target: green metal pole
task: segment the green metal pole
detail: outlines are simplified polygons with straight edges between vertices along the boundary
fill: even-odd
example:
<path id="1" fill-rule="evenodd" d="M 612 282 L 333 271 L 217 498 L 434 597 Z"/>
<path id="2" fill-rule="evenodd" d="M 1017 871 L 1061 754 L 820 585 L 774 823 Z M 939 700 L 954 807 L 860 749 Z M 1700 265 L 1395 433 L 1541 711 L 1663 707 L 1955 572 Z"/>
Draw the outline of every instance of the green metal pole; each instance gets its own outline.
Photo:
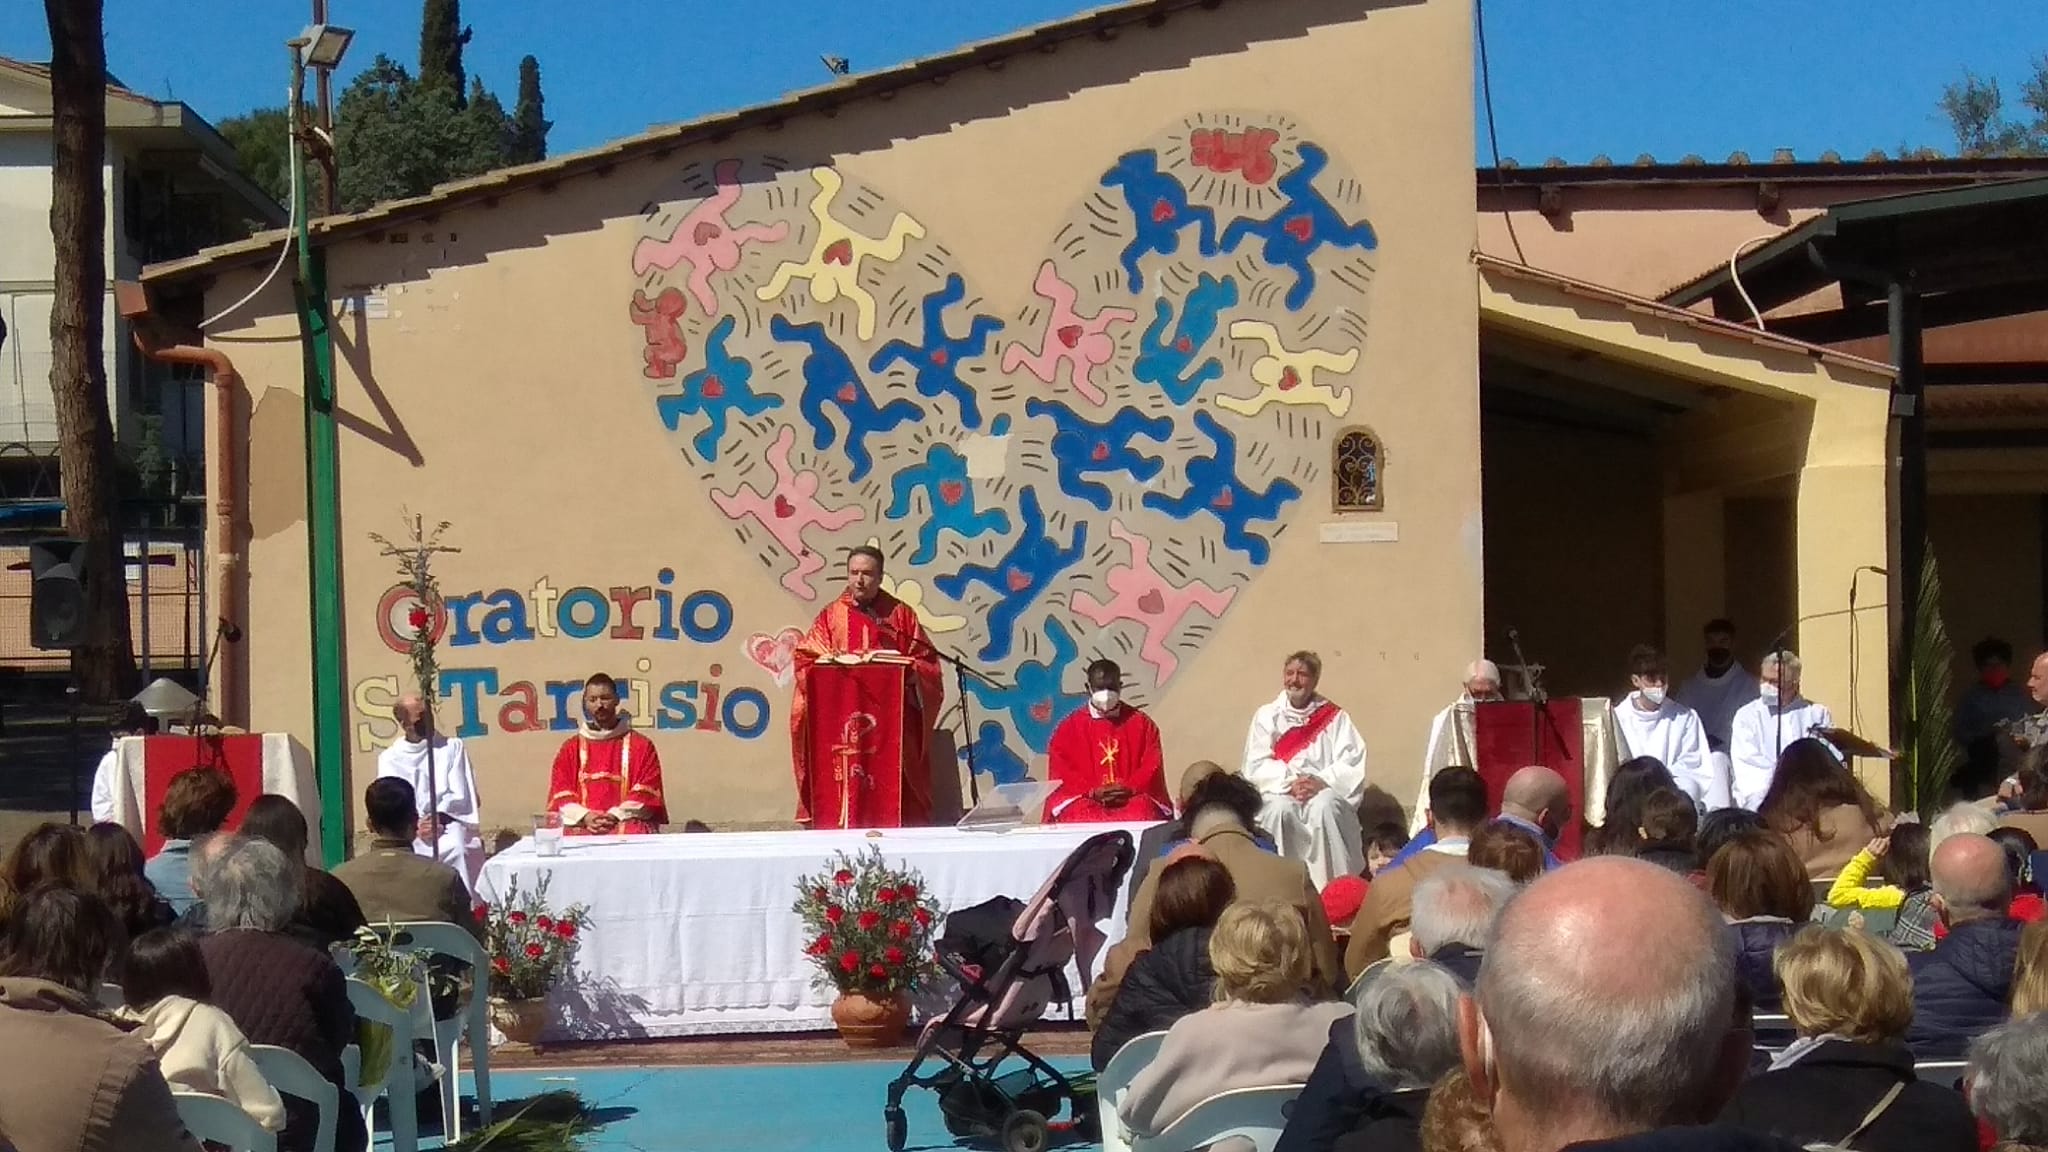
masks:
<path id="1" fill-rule="evenodd" d="M 312 676 L 314 695 L 314 754 L 321 805 L 321 835 L 325 865 L 332 867 L 345 859 L 348 798 L 344 783 L 347 761 L 341 636 L 338 528 L 338 434 L 334 417 L 335 379 L 324 252 L 311 245 L 302 93 L 304 69 L 299 46 L 293 45 L 293 97 L 289 113 L 298 263 L 297 298 L 304 359 L 304 434 L 306 450 Z"/>

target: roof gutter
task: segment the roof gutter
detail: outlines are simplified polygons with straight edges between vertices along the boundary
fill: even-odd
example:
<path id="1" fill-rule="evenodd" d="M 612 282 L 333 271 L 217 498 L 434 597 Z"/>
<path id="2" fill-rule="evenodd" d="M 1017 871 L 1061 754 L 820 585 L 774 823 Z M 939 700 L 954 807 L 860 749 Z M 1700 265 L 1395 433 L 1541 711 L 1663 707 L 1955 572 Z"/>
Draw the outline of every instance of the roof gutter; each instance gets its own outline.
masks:
<path id="1" fill-rule="evenodd" d="M 136 281 L 117 281 L 114 292 L 120 316 L 128 322 L 137 348 L 148 359 L 161 363 L 196 365 L 204 368 L 217 393 L 214 427 L 208 443 L 215 465 L 208 480 L 213 496 L 214 522 L 211 533 L 215 555 L 213 599 L 219 621 L 239 628 L 245 623 L 242 593 L 245 582 L 242 522 L 237 483 L 238 461 L 235 421 L 241 376 L 228 356 L 216 348 L 172 342 L 169 323 L 152 314 L 146 289 Z M 232 652 L 213 669 L 212 710 L 224 725 L 246 726 L 240 659 Z"/>

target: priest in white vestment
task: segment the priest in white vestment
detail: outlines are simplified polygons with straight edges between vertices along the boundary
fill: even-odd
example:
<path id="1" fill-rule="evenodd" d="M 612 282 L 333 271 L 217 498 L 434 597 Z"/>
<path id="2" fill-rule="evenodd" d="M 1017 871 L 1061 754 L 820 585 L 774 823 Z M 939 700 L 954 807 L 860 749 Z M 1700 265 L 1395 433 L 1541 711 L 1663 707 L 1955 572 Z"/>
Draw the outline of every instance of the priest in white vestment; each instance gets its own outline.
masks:
<path id="1" fill-rule="evenodd" d="M 479 825 L 479 804 L 475 777 L 461 738 L 431 732 L 431 718 L 423 698 L 413 692 L 400 697 L 393 713 L 401 729 L 401 737 L 378 755 L 378 776 L 405 779 L 413 786 L 419 817 L 413 848 L 416 854 L 435 858 L 457 871 L 474 894 L 485 858 Z M 432 755 L 430 787 L 429 750 Z"/>
<path id="2" fill-rule="evenodd" d="M 1271 836 L 1280 855 L 1303 861 L 1319 889 L 1335 877 L 1359 874 L 1365 862 L 1358 813 L 1365 786 L 1366 746 L 1360 733 L 1342 709 L 1316 693 L 1321 670 L 1320 657 L 1307 651 L 1291 654 L 1283 666 L 1283 691 L 1277 699 L 1256 711 L 1248 735 L 1241 775 L 1259 789 L 1264 800 L 1257 823 Z"/>
<path id="3" fill-rule="evenodd" d="M 1815 728 L 1834 727 L 1827 707 L 1806 700 L 1799 694 L 1801 663 L 1795 654 L 1773 652 L 1761 660 L 1759 696 L 1736 711 L 1731 728 L 1730 753 L 1733 764 L 1732 787 L 1734 805 L 1754 811 L 1759 807 L 1774 778 L 1779 754 L 1785 746 L 1813 734 Z"/>
<path id="4" fill-rule="evenodd" d="M 1653 756 L 1668 768 L 1676 784 L 1705 812 L 1730 806 L 1729 774 L 1716 771 L 1710 760 L 1700 717 L 1692 709 L 1668 697 L 1668 666 L 1662 653 L 1649 645 L 1638 645 L 1630 654 L 1631 692 L 1612 707 L 1624 757 Z"/>
<path id="5" fill-rule="evenodd" d="M 1478 769 L 1476 751 L 1476 703 L 1503 700 L 1499 667 L 1492 660 L 1480 659 L 1467 665 L 1460 698 L 1435 715 L 1427 743 L 1424 768 L 1411 818 L 1410 836 L 1419 835 L 1428 823 L 1428 791 L 1430 780 L 1443 768 L 1456 766 Z"/>
<path id="6" fill-rule="evenodd" d="M 1708 621 L 1703 630 L 1705 657 L 1701 670 L 1674 691 L 1675 699 L 1698 713 L 1708 746 L 1708 759 L 1713 771 L 1724 777 L 1732 778 L 1732 762 L 1729 751 L 1733 718 L 1737 710 L 1758 698 L 1759 681 L 1734 656 L 1735 625 L 1725 617 Z"/>

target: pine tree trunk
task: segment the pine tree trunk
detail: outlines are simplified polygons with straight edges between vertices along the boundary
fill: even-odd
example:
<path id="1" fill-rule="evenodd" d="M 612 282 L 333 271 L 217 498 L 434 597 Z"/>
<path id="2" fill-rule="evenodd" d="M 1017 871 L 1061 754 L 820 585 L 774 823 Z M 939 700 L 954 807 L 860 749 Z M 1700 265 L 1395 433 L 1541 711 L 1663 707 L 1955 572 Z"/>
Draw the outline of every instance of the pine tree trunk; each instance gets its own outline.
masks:
<path id="1" fill-rule="evenodd" d="M 51 380 L 59 438 L 60 463 L 67 532 L 86 542 L 86 644 L 73 651 L 72 666 L 83 699 L 103 703 L 129 694 L 136 679 L 119 522 L 116 459 L 107 395 L 103 344 L 106 302 L 105 199 L 103 172 L 105 149 L 105 68 L 102 0 L 44 0 L 52 47 L 53 153 L 51 227 L 55 253 Z"/>

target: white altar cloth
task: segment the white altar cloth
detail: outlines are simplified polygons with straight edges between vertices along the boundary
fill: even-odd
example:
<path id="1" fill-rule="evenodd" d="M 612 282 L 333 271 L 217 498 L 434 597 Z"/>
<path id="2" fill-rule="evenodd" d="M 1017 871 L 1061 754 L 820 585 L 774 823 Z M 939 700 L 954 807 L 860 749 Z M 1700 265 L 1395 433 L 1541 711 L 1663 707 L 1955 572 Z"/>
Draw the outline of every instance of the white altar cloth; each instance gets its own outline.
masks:
<path id="1" fill-rule="evenodd" d="M 1070 825 L 1021 828 L 1005 832 L 967 832 L 949 828 L 771 832 L 565 838 L 562 857 L 540 858 L 528 838 L 486 861 L 479 898 L 497 904 L 514 878 L 525 893 L 547 874 L 551 907 L 585 903 L 591 916 L 573 975 L 550 996 L 549 1039 L 596 1039 L 685 1036 L 829 1029 L 832 989 L 815 987 L 802 922 L 792 909 L 799 875 L 821 871 L 835 850 L 855 855 L 876 844 L 891 864 L 905 863 L 921 872 L 928 891 L 948 913 L 1002 894 L 1028 900 L 1070 853 L 1090 836 L 1121 826 L 1137 842 L 1146 825 Z M 1112 943 L 1124 935 L 1128 884 L 1104 930 Z M 1077 1020 L 1082 1009 L 1079 979 L 1070 968 Z"/>

